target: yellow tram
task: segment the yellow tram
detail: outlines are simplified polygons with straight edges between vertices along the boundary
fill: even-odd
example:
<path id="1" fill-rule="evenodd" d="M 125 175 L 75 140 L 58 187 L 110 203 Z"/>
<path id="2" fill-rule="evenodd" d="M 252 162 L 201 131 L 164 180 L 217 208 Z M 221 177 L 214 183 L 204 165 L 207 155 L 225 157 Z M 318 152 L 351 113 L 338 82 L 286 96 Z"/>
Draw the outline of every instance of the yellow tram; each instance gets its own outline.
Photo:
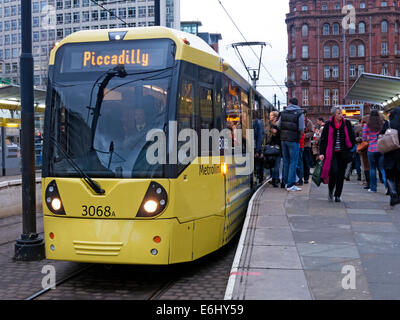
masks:
<path id="1" fill-rule="evenodd" d="M 237 175 L 238 164 L 227 164 L 223 149 L 216 157 L 206 144 L 202 145 L 201 130 L 232 128 L 251 129 L 251 109 L 258 108 L 266 119 L 269 103 L 202 40 L 193 35 L 162 27 L 82 31 L 66 37 L 52 50 L 49 63 L 49 75 L 46 104 L 42 180 L 46 257 L 50 259 L 96 263 L 125 264 L 171 264 L 195 260 L 222 247 L 240 230 L 253 187 L 253 174 Z M 178 135 L 185 129 L 190 129 L 200 137 L 195 143 L 196 153 L 187 164 L 179 160 L 188 152 L 176 153 L 188 141 Z M 167 161 L 151 162 L 148 158 L 149 150 L 155 143 L 166 148 L 153 153 L 155 158 L 161 158 Z M 149 141 L 150 130 L 157 132 L 157 138 Z"/>

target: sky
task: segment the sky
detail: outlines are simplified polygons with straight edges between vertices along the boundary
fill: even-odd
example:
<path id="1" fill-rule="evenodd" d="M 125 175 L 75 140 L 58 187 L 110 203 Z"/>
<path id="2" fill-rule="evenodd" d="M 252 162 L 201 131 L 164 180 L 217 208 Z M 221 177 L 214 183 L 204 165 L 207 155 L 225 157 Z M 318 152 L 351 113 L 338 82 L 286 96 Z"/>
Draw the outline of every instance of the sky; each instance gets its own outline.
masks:
<path id="1" fill-rule="evenodd" d="M 284 0 L 181 0 L 181 21 L 201 21 L 202 25 L 199 30 L 200 32 L 221 33 L 222 39 L 220 43 L 220 55 L 236 69 L 245 79 L 250 80 L 246 70 L 231 45 L 233 43 L 244 42 L 245 40 L 232 22 L 223 8 L 224 7 L 236 24 L 248 42 L 266 42 L 267 46 L 263 50 L 262 62 L 265 67 L 261 66 L 259 85 L 258 90 L 273 104 L 273 97 L 275 93 L 282 104 L 286 104 L 286 88 L 270 87 L 260 87 L 264 85 L 283 85 L 287 74 L 286 64 L 287 48 L 288 44 L 285 17 L 289 10 L 289 1 Z M 251 49 L 247 48 L 242 51 L 244 61 L 252 68 L 258 67 L 258 61 Z M 260 54 L 260 46 L 254 46 L 253 49 L 259 57 Z"/>

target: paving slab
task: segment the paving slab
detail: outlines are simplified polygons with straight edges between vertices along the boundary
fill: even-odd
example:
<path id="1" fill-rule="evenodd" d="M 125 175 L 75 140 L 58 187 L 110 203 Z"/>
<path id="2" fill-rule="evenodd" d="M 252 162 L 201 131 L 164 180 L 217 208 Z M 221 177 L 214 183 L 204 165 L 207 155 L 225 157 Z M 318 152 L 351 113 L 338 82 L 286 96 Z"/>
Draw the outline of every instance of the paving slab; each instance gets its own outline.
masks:
<path id="1" fill-rule="evenodd" d="M 400 299 L 400 206 L 389 207 L 389 197 L 385 196 L 383 186 L 379 185 L 377 193 L 368 193 L 358 181 L 345 182 L 342 203 L 332 203 L 327 200 L 328 189 L 325 184 L 318 188 L 313 184 L 307 186 L 299 193 L 289 193 L 282 189 L 276 189 L 267 185 L 254 199 L 254 213 L 250 208 L 248 224 L 244 233 L 250 231 L 239 258 L 242 275 L 235 275 L 235 283 L 230 291 L 232 298 L 255 299 L 297 299 L 342 300 Z M 355 287 L 348 286 L 354 281 Z"/>
<path id="2" fill-rule="evenodd" d="M 252 250 L 251 260 L 249 266 L 251 268 L 263 268 L 296 269 L 301 270 L 302 268 L 300 260 L 295 246 L 254 246 Z"/>
<path id="3" fill-rule="evenodd" d="M 302 270 L 255 269 L 251 268 L 248 273 L 259 274 L 258 276 L 249 276 L 247 279 L 245 295 L 245 300 L 310 300 L 312 299 L 304 273 Z"/>
<path id="4" fill-rule="evenodd" d="M 272 245 L 295 246 L 293 235 L 289 227 L 282 227 L 278 228 L 258 228 L 255 232 L 255 236 L 253 244 L 257 246 Z"/>

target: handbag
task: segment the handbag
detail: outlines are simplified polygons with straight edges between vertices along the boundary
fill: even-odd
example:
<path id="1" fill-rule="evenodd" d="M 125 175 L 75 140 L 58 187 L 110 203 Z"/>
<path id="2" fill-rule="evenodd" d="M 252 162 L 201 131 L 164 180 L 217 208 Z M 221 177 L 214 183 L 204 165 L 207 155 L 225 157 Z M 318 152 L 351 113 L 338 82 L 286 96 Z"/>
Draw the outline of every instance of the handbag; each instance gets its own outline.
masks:
<path id="1" fill-rule="evenodd" d="M 399 138 L 398 132 L 396 129 L 392 129 L 390 126 L 390 121 L 389 123 L 389 127 L 381 138 L 379 138 L 377 144 L 377 148 L 380 153 L 387 153 L 395 150 L 400 149 Z"/>
<path id="2" fill-rule="evenodd" d="M 319 187 L 321 183 L 322 180 L 321 177 L 323 165 L 322 161 L 319 160 L 316 165 L 312 176 L 312 181 Z"/>
<path id="3" fill-rule="evenodd" d="M 279 145 L 265 145 L 263 153 L 266 158 L 269 157 L 277 157 L 281 155 L 281 149 Z"/>
<path id="4" fill-rule="evenodd" d="M 357 150 L 356 148 L 357 153 L 361 153 L 367 150 L 368 146 L 369 146 L 369 142 L 368 141 L 365 141 L 361 142 L 361 143 L 357 145 Z"/>

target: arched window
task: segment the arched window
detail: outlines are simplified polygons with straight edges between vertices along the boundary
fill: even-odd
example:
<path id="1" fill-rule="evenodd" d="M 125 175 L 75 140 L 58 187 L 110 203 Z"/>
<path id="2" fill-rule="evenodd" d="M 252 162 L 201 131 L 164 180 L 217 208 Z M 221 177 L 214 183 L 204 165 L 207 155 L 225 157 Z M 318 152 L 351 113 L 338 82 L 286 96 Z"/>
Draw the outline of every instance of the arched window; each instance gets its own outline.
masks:
<path id="1" fill-rule="evenodd" d="M 340 33 L 340 25 L 338 23 L 334 23 L 332 27 L 333 36 L 334 35 L 339 35 Z"/>
<path id="2" fill-rule="evenodd" d="M 326 22 L 323 26 L 323 35 L 329 35 L 330 33 L 330 25 L 327 23 Z"/>
<path id="3" fill-rule="evenodd" d="M 339 46 L 337 45 L 333 45 L 332 50 L 332 58 L 338 58 L 339 56 Z"/>
<path id="4" fill-rule="evenodd" d="M 381 32 L 383 33 L 387 33 L 388 31 L 388 22 L 385 20 L 384 19 L 381 23 Z"/>
<path id="5" fill-rule="evenodd" d="M 351 44 L 349 48 L 349 56 L 352 57 L 356 57 L 357 55 L 356 51 L 357 49 L 355 44 Z"/>
<path id="6" fill-rule="evenodd" d="M 302 37 L 308 37 L 308 25 L 306 24 L 305 23 L 302 27 Z"/>
<path id="7" fill-rule="evenodd" d="M 365 48 L 363 44 L 359 44 L 358 47 L 358 57 L 364 57 L 365 55 Z"/>
<path id="8" fill-rule="evenodd" d="M 324 48 L 324 58 L 330 58 L 331 56 L 331 49 L 329 45 L 325 45 Z"/>
<path id="9" fill-rule="evenodd" d="M 358 33 L 360 34 L 364 34 L 365 32 L 365 24 L 364 22 L 360 22 L 358 26 Z"/>

